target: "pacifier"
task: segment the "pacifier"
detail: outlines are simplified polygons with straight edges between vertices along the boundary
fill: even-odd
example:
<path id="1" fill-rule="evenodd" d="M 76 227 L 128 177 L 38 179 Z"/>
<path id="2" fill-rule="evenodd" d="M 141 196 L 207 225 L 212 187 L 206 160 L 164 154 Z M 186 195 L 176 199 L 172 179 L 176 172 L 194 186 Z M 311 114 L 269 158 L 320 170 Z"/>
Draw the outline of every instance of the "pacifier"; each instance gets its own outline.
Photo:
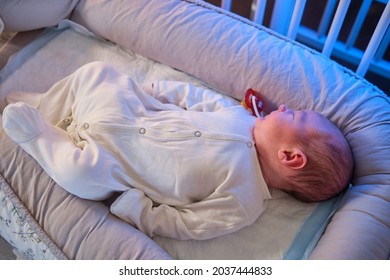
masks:
<path id="1" fill-rule="evenodd" d="M 241 105 L 243 105 L 245 109 L 246 109 L 251 112 L 253 116 L 258 117 L 263 117 L 263 102 L 262 100 L 253 89 L 249 89 L 246 91 L 245 98 L 241 101 Z"/>

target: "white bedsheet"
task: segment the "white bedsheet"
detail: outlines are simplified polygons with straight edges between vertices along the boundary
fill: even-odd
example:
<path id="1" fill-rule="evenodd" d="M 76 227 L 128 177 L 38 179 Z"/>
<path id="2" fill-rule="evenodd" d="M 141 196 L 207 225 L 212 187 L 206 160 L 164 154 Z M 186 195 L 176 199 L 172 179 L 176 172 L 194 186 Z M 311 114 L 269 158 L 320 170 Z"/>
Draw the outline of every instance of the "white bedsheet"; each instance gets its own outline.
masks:
<path id="1" fill-rule="evenodd" d="M 194 83 L 199 86 L 202 82 L 184 73 L 175 70 L 120 48 L 116 45 L 106 41 L 99 40 L 82 28 L 65 20 L 59 29 L 49 31 L 15 56 L 8 65 L 6 71 L 1 72 L 0 83 L 0 99 L 2 103 L 5 95 L 12 91 L 25 91 L 44 92 L 54 83 L 74 71 L 82 65 L 92 61 L 104 61 L 108 62 L 121 71 L 131 76 L 140 83 L 158 80 L 176 80 Z M 322 204 L 316 203 L 302 203 L 279 191 L 272 191 L 273 199 L 269 202 L 267 210 L 254 224 L 235 233 L 204 241 L 178 241 L 156 236 L 154 240 L 164 248 L 173 258 L 182 259 L 267 259 L 306 258 L 318 240 L 330 215 L 337 204 L 337 199 Z M 312 217 L 314 212 L 318 219 Z M 308 222 L 310 221 L 310 232 Z"/>

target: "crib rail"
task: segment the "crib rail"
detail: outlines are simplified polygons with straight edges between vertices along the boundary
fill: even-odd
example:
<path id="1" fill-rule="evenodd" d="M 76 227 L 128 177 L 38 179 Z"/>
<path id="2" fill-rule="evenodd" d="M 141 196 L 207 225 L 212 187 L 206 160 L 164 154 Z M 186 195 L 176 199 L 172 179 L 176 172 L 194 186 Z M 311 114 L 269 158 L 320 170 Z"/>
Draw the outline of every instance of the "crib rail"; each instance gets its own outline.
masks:
<path id="1" fill-rule="evenodd" d="M 311 28 L 302 24 L 302 18 L 307 2 L 306 0 L 256 0 L 248 1 L 236 0 L 237 1 L 248 2 L 251 6 L 251 12 L 248 18 L 260 24 L 266 25 L 264 21 L 265 15 L 267 11 L 266 7 L 272 6 L 271 18 L 268 27 L 294 40 L 296 40 L 320 51 L 327 56 L 333 56 L 346 62 L 351 69 L 355 68 L 356 73 L 364 77 L 368 71 L 370 71 L 387 79 L 390 79 L 390 60 L 385 55 L 390 52 L 389 48 L 390 34 L 390 4 L 389 0 L 327 0 L 321 16 L 321 20 L 316 29 Z M 374 4 L 384 6 L 383 11 L 369 42 L 366 48 L 362 49 L 355 46 L 356 41 L 362 29 L 362 27 L 371 9 Z M 339 39 L 340 31 L 351 6 L 355 7 L 360 5 L 359 10 L 348 33 L 347 39 L 343 41 Z M 231 11 L 235 0 L 221 0 L 220 4 L 222 8 Z"/>

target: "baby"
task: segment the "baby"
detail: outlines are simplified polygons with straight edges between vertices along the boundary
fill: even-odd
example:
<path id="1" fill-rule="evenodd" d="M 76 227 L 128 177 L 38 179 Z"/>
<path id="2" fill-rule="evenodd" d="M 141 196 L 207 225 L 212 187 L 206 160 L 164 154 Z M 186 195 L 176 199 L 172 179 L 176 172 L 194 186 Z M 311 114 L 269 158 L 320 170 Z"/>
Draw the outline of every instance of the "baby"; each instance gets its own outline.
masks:
<path id="1" fill-rule="evenodd" d="M 111 212 L 151 236 L 156 234 L 177 239 L 208 239 L 237 230 L 254 222 L 265 209 L 267 200 L 271 198 L 268 188 L 279 188 L 307 201 L 318 201 L 327 199 L 339 193 L 347 184 L 351 176 L 352 158 L 350 149 L 342 134 L 330 121 L 313 111 L 294 111 L 283 105 L 276 111 L 263 118 L 255 118 L 235 100 L 186 83 L 172 82 L 158 82 L 143 88 L 127 76 L 100 62 L 96 62 L 84 66 L 52 87 L 48 92 L 42 95 L 19 95 L 31 106 L 21 102 L 8 105 L 3 111 L 3 126 L 8 135 L 36 160 L 53 179 L 68 192 L 85 199 L 104 200 L 116 193 L 121 193 L 111 206 Z M 55 98 L 60 107 L 50 108 L 44 103 Z M 55 111 L 58 120 L 47 119 Z"/>
<path id="2" fill-rule="evenodd" d="M 258 118 L 254 131 L 254 137 L 262 170 L 268 187 L 281 189 L 304 201 L 320 201 L 328 199 L 337 194 L 346 186 L 352 174 L 353 162 L 352 154 L 349 145 L 340 130 L 326 118 L 314 111 L 295 111 L 282 104 L 277 111 L 272 112 L 264 118 Z"/>

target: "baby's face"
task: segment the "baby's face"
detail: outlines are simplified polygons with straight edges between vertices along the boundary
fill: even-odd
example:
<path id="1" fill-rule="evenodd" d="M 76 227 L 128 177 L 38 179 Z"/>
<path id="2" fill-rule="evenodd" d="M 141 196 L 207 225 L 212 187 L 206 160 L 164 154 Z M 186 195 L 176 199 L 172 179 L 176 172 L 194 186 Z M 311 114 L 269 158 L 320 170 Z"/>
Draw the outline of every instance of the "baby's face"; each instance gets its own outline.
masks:
<path id="1" fill-rule="evenodd" d="M 306 110 L 293 110 L 284 105 L 280 105 L 278 110 L 272 112 L 265 117 L 257 118 L 254 130 L 254 138 L 258 152 L 261 148 L 268 150 L 273 148 L 278 149 L 282 145 L 287 145 L 295 143 L 295 139 L 301 135 L 309 133 L 312 131 L 320 131 L 326 135 L 332 136 L 335 132 L 335 128 L 331 122 L 320 114 L 314 111 Z"/>

